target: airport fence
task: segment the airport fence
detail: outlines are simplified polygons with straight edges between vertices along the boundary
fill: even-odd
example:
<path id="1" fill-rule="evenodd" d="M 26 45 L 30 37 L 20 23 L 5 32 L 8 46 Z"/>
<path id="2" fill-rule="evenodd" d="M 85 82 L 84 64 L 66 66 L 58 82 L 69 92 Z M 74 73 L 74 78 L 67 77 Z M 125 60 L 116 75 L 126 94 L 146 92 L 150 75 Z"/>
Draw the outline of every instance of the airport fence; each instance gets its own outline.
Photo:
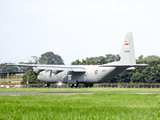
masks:
<path id="1" fill-rule="evenodd" d="M 160 88 L 160 83 L 102 83 L 100 84 L 94 84 L 94 86 L 92 87 L 97 88 L 102 87 L 107 88 L 105 87 L 114 88 Z M 11 84 L 13 85 L 2 84 L 1 83 L 0 88 L 43 88 L 47 87 L 45 85 L 45 83 L 39 84 L 35 84 L 32 83 L 28 84 L 13 84 L 15 85 Z M 62 84 L 61 86 L 57 84 L 52 84 L 51 83 L 50 88 L 69 88 L 68 84 Z M 78 88 L 84 88 L 84 85 L 83 84 L 79 84 Z"/>

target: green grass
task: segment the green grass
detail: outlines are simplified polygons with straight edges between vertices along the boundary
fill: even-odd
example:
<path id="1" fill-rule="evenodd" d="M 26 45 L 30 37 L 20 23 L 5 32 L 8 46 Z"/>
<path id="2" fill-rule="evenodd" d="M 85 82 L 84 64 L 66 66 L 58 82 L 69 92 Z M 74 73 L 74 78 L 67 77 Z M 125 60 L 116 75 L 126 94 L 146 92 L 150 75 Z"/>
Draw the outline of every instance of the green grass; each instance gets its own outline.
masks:
<path id="1" fill-rule="evenodd" d="M 160 92 L 160 88 L 106 88 L 102 87 L 104 88 L 58 88 L 60 89 L 54 88 L 0 88 L 0 92 Z"/>
<path id="2" fill-rule="evenodd" d="M 27 119 L 34 120 L 77 120 L 156 120 L 160 119 L 160 95 L 158 94 L 107 94 L 103 93 L 103 94 L 81 95 L 33 95 L 11 96 L 0 96 L 0 120 L 4 120 L 8 119 L 10 120 L 14 119 L 15 120 L 29 120 Z"/>

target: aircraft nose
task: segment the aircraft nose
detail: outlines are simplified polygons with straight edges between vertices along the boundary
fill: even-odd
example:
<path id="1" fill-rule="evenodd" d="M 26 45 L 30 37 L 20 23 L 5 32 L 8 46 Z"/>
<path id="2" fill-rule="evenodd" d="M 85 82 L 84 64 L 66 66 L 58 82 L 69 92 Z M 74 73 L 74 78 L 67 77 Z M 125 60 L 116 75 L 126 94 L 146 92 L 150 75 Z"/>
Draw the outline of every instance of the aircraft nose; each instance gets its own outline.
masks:
<path id="1" fill-rule="evenodd" d="M 40 81 L 44 81 L 44 75 L 45 71 L 42 71 L 42 73 L 41 71 L 37 77 Z"/>
<path id="2" fill-rule="evenodd" d="M 43 72 L 44 71 L 40 72 L 40 73 L 37 78 L 40 80 L 42 80 Z"/>
<path id="3" fill-rule="evenodd" d="M 41 80 L 41 78 L 39 74 L 37 78 L 40 80 Z"/>

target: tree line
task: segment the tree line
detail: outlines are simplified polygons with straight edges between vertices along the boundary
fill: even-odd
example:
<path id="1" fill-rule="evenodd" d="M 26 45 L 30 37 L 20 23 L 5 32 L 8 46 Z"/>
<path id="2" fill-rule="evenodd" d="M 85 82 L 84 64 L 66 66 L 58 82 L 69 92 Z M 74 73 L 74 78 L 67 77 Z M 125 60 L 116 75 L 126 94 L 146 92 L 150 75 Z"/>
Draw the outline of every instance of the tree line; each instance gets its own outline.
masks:
<path id="1" fill-rule="evenodd" d="M 149 66 L 147 67 L 135 67 L 135 69 L 133 70 L 126 70 L 115 77 L 108 82 L 112 83 L 135 83 L 139 82 L 144 83 L 156 83 L 160 82 L 160 57 L 158 56 L 153 55 L 143 58 L 143 55 L 141 55 L 136 61 L 137 64 L 149 64 Z M 94 57 L 83 59 L 82 61 L 78 60 L 76 60 L 72 62 L 72 65 L 91 65 L 89 64 L 98 65 L 120 60 L 119 59 L 119 55 L 107 54 L 106 56 Z"/>
<path id="2" fill-rule="evenodd" d="M 127 70 L 114 77 L 114 78 L 109 81 L 111 83 L 134 83 L 138 82 L 147 83 L 156 83 L 160 82 L 160 57 L 154 55 L 148 56 L 144 58 L 142 54 L 136 61 L 137 64 L 149 64 L 149 66 L 147 67 L 134 67 L 137 69 L 131 70 Z M 52 53 L 54 52 L 47 52 L 43 54 L 39 57 L 35 56 L 30 57 L 32 58 L 29 62 L 25 63 L 24 62 L 20 62 L 20 64 L 49 64 L 64 65 L 63 59 L 57 54 Z M 108 63 L 119 60 L 119 55 L 108 54 L 104 56 L 85 58 L 87 59 L 83 59 L 80 61 L 79 59 L 72 62 L 71 64 L 74 65 L 98 65 Z M 30 69 L 25 67 L 21 68 L 14 66 L 6 66 L 7 63 L 4 63 L 0 64 L 1 71 L 4 72 L 25 72 L 24 76 L 23 77 L 23 82 L 26 83 L 28 78 L 29 80 L 29 82 L 35 83 L 39 83 L 41 82 L 37 79 L 37 75 L 39 75 L 35 73 Z"/>
<path id="3" fill-rule="evenodd" d="M 24 72 L 25 74 L 23 76 L 23 82 L 25 83 L 29 80 L 30 83 L 43 83 L 37 79 L 38 74 L 34 73 L 31 68 L 25 67 L 8 66 L 5 64 L 14 64 L 12 63 L 3 63 L 1 64 L 0 65 L 0 72 Z M 19 64 L 49 64 L 64 65 L 63 59 L 57 54 L 52 53 L 54 52 L 47 52 L 43 54 L 39 57 L 35 56 L 32 56 L 30 60 L 27 62 L 19 62 Z"/>

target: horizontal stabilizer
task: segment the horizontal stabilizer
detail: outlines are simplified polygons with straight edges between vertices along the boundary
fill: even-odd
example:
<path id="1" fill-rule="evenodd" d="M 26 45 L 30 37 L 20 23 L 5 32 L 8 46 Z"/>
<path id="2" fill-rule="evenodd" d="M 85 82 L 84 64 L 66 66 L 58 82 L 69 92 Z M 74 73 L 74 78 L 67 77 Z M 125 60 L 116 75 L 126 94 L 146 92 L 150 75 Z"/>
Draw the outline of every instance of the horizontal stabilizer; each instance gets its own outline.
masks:
<path id="1" fill-rule="evenodd" d="M 135 67 L 130 67 L 125 70 L 135 70 Z"/>

